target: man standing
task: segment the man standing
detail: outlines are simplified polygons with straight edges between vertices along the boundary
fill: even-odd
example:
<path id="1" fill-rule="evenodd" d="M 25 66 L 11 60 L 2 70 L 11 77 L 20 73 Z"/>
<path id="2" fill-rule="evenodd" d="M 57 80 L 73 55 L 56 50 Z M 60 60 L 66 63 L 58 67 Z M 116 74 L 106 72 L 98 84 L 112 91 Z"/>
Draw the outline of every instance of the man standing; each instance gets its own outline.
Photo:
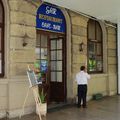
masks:
<path id="1" fill-rule="evenodd" d="M 90 79 L 90 75 L 86 72 L 86 70 L 85 66 L 81 66 L 80 68 L 80 72 L 76 74 L 76 79 L 78 87 L 78 107 L 81 107 L 81 101 L 83 101 L 83 105 L 82 103 L 83 108 L 84 108 L 88 107 L 86 106 L 86 102 L 87 90 L 88 79 Z"/>

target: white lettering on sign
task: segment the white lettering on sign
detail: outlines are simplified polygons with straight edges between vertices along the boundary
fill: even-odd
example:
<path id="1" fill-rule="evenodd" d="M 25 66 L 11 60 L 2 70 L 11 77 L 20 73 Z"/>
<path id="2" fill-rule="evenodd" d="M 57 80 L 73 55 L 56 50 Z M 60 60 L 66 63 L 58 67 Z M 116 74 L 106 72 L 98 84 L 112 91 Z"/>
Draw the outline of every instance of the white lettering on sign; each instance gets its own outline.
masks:
<path id="1" fill-rule="evenodd" d="M 47 28 L 51 29 L 51 24 L 49 23 L 42 22 L 42 25 L 40 25 L 44 28 Z"/>
<path id="2" fill-rule="evenodd" d="M 52 7 L 47 6 L 46 9 L 46 14 L 51 14 L 56 15 L 56 11 L 58 10 Z"/>
<path id="3" fill-rule="evenodd" d="M 57 25 L 53 25 L 53 29 L 55 30 L 59 30 L 60 31 L 61 26 Z"/>
<path id="4" fill-rule="evenodd" d="M 50 23 L 42 22 L 41 26 L 43 27 L 41 28 L 51 29 L 60 31 L 61 27 L 60 25 L 54 25 L 56 24 L 51 25 Z"/>

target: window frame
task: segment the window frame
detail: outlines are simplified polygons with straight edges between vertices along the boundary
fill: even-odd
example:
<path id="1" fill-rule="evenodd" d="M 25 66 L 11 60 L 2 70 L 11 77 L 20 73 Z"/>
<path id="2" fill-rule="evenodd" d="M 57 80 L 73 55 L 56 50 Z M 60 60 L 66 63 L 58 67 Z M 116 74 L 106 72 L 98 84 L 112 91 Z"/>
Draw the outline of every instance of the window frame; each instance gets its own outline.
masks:
<path id="1" fill-rule="evenodd" d="M 103 36 L 102 29 L 98 21 L 90 19 L 88 22 L 87 31 L 87 69 L 88 73 L 92 74 L 93 73 L 103 73 Z M 100 56 L 101 58 L 102 64 L 101 62 L 102 67 L 101 70 L 97 70 L 97 62 L 96 63 L 95 67 L 96 66 L 95 69 L 96 67 L 96 70 L 92 71 L 89 70 L 89 60 L 90 56 L 89 49 L 89 44 L 90 42 L 95 44 L 95 48 L 94 52 L 95 50 L 94 56 L 95 54 L 95 61 L 97 61 L 97 60 L 96 57 Z M 94 32 L 95 39 L 90 39 L 89 36 L 90 33 L 89 32 L 90 28 L 89 27 L 90 22 L 94 22 L 94 26 L 91 27 L 94 27 L 95 33 Z M 101 44 L 101 53 L 99 56 L 96 51 L 97 51 L 97 44 Z M 97 39 L 97 34 L 98 30 L 97 26 L 99 26 L 101 32 L 100 33 L 101 40 L 99 39 Z"/>
<path id="2" fill-rule="evenodd" d="M 2 9 L 3 13 L 2 11 L 2 23 L 0 23 L 1 33 L 1 37 L 0 35 L 1 39 L 1 42 L 0 40 L 1 44 L 1 51 L 0 49 L 1 55 L 1 62 L 2 68 L 1 69 L 0 78 L 3 78 L 5 73 L 4 74 L 5 70 L 5 66 L 4 55 L 4 29 L 5 25 L 4 21 L 5 21 L 4 15 L 5 11 L 4 13 L 4 7 L 2 1 L 0 1 L 0 2 Z"/>

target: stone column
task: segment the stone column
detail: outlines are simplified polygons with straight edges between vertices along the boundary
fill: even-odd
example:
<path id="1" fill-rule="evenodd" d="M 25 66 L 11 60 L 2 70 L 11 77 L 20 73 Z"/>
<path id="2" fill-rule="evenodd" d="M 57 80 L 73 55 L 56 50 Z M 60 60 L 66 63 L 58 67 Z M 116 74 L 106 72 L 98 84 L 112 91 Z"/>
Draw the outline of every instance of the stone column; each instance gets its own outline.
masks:
<path id="1" fill-rule="evenodd" d="M 117 27 L 118 27 L 117 30 L 117 49 L 118 63 L 118 94 L 120 94 L 120 22 L 119 20 Z"/>

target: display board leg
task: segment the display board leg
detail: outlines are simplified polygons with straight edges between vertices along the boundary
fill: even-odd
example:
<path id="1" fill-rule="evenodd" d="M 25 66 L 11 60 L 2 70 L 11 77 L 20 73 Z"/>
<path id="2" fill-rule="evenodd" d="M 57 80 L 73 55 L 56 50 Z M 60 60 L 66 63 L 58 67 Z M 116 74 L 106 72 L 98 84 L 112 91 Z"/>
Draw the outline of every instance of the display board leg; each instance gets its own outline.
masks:
<path id="1" fill-rule="evenodd" d="M 19 117 L 20 120 L 21 118 L 24 113 L 24 108 L 28 97 L 30 88 L 28 88 L 26 96 L 23 104 L 21 113 Z"/>
<path id="2" fill-rule="evenodd" d="M 41 103 L 41 100 L 39 98 L 38 87 L 36 86 L 34 87 L 32 87 L 33 92 L 35 100 L 37 106 L 36 106 L 38 109 L 38 113 L 40 120 L 42 120 L 41 115 L 40 107 Z"/>

